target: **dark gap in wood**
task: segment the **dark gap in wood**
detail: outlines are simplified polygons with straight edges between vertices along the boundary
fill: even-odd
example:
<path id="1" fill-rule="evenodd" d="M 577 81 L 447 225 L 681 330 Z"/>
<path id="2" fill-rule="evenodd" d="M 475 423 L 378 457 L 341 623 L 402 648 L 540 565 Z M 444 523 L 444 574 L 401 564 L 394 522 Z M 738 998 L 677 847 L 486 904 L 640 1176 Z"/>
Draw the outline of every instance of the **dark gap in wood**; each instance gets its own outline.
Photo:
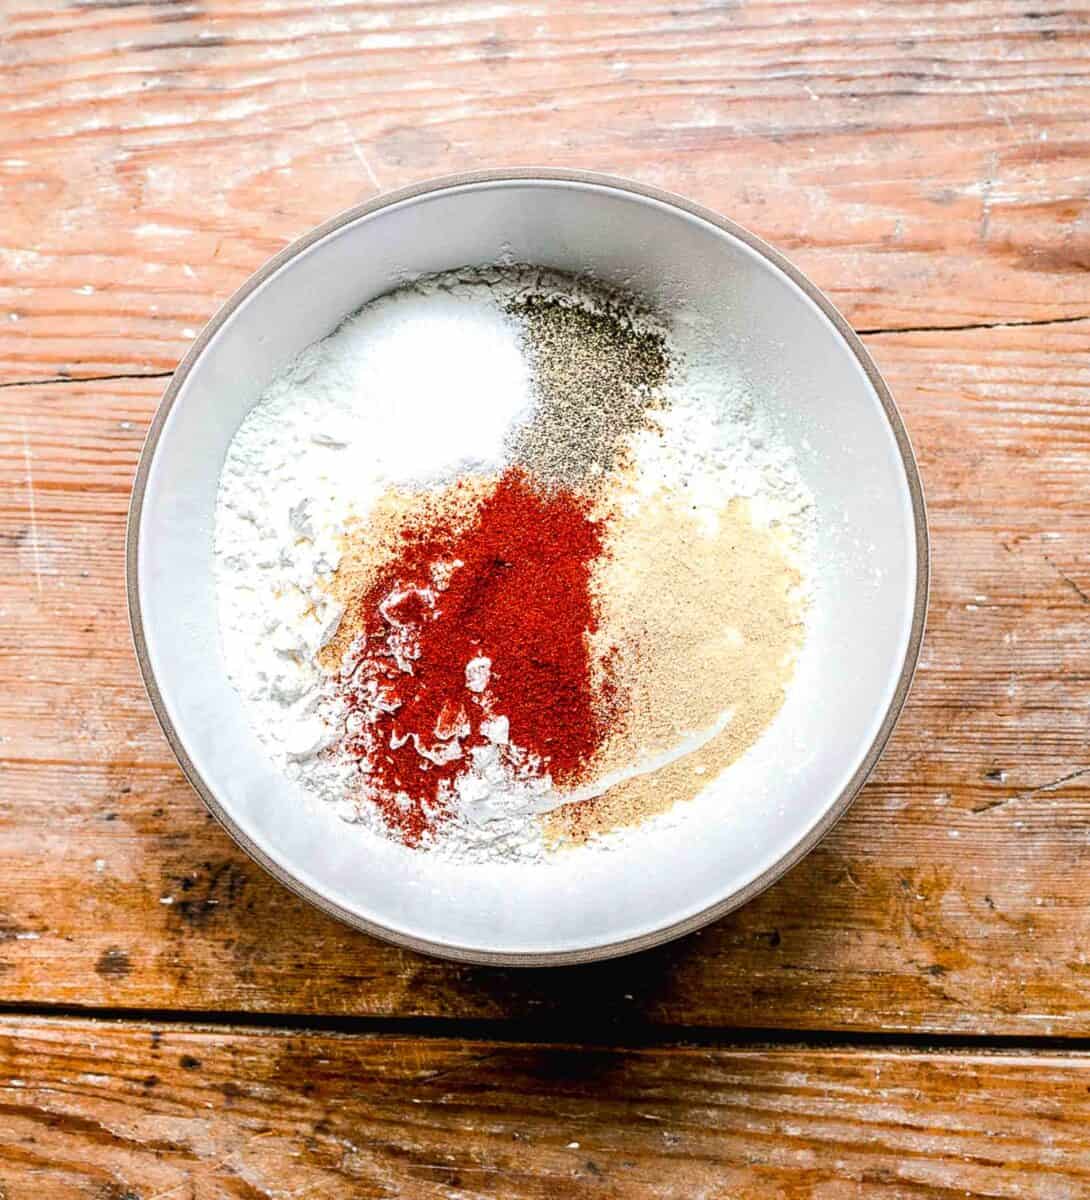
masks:
<path id="1" fill-rule="evenodd" d="M 233 1010 L 166 1009 L 29 1003 L 0 1001 L 0 1019 L 11 1017 L 63 1020 L 74 1019 L 117 1023 L 201 1026 L 211 1030 L 236 1028 L 241 1034 L 263 1029 L 281 1032 L 491 1042 L 506 1044 L 571 1044 L 602 1048 L 639 1049 L 702 1047 L 713 1049 L 774 1049 L 781 1048 L 923 1052 L 1003 1053 L 1090 1052 L 1090 1035 L 985 1035 L 914 1032 L 715 1027 L 698 1027 L 638 1022 L 574 1022 L 428 1017 L 382 1017 Z"/>
<path id="2" fill-rule="evenodd" d="M 73 376 L 69 375 L 46 378 L 0 382 L 0 389 L 66 384 L 115 381 L 119 380 L 168 378 L 174 374 L 173 370 L 166 371 L 125 373 L 91 376 Z"/>
<path id="3" fill-rule="evenodd" d="M 1090 315 L 1076 315 L 1078 316 L 1033 320 L 1019 320 L 971 323 L 950 325 L 861 328 L 855 330 L 858 336 L 877 336 L 885 334 L 938 333 L 1014 328 L 1040 327 L 1072 324 L 1090 320 Z"/>

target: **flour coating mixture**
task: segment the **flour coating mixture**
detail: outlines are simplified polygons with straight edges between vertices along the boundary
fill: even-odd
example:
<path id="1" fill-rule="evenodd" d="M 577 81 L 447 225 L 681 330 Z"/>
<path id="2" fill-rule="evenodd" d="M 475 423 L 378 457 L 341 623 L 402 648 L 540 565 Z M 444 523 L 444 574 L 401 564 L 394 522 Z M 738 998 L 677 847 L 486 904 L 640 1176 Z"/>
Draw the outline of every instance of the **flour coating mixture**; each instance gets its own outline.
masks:
<path id="1" fill-rule="evenodd" d="M 813 508 L 790 451 L 746 390 L 706 349 L 710 333 L 694 320 L 672 328 L 632 297 L 531 268 L 501 268 L 428 277 L 374 301 L 280 371 L 241 425 L 224 463 L 216 512 L 215 549 L 223 646 L 228 671 L 270 756 L 285 774 L 373 832 L 415 849 L 467 861 L 533 861 L 574 845 L 614 848 L 701 793 L 758 739 L 782 706 L 806 634 Z"/>

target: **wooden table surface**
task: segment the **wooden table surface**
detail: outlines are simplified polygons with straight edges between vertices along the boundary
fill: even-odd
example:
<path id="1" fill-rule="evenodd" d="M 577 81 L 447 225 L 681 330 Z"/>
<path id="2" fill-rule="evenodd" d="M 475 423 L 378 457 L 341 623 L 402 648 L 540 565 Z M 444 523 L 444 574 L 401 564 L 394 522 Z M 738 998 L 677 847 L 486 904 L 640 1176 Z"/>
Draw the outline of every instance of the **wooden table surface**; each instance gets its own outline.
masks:
<path id="1" fill-rule="evenodd" d="M 1083 3 L 744 0 L 298 3 L 294 0 L 2 0 L 0 37 L 0 1198 L 158 1200 L 369 1197 L 1080 1197 L 1090 1195 L 1090 5 Z M 136 456 L 165 380 L 203 321 L 266 257 L 337 209 L 413 180 L 492 163 L 602 168 L 670 188 L 732 216 L 789 253 L 859 328 L 896 394 L 919 456 L 933 529 L 933 599 L 921 670 L 894 740 L 853 810 L 820 848 L 760 899 L 700 934 L 652 952 L 596 967 L 524 972 L 449 965 L 375 942 L 311 910 L 238 852 L 181 778 L 143 693 L 126 628 L 123 529 Z"/>

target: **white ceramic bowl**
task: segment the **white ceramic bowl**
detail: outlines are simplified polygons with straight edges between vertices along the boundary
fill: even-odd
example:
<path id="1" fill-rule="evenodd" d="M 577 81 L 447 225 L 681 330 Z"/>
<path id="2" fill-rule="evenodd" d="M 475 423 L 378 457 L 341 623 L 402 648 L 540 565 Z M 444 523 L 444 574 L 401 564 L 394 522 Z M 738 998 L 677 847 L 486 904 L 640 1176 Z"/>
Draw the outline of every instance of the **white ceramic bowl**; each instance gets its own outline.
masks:
<path id="1" fill-rule="evenodd" d="M 138 657 L 156 714 L 189 780 L 235 839 L 285 885 L 348 923 L 408 947 L 468 961 L 543 965 L 605 958 L 650 946 L 695 929 L 754 896 L 806 853 L 846 809 L 874 765 L 903 704 L 919 651 L 926 607 L 928 560 L 923 499 L 912 452 L 891 396 L 863 346 L 825 297 L 780 255 L 736 225 L 674 196 L 618 179 L 578 172 L 511 170 L 461 176 L 398 191 L 336 217 L 279 254 L 244 285 L 203 331 L 174 375 L 151 428 L 137 474 L 128 530 L 128 596 Z M 222 665 L 213 580 L 212 534 L 218 477 L 228 445 L 245 415 L 277 368 L 356 309 L 410 275 L 499 261 L 527 262 L 590 275 L 643 293 L 664 309 L 687 303 L 715 324 L 739 369 L 793 446 L 818 508 L 820 581 L 806 649 L 784 708 L 759 743 L 665 834 L 641 839 L 626 853 L 567 852 L 543 866 L 455 866 L 355 830 L 279 774 L 266 757 Z"/>

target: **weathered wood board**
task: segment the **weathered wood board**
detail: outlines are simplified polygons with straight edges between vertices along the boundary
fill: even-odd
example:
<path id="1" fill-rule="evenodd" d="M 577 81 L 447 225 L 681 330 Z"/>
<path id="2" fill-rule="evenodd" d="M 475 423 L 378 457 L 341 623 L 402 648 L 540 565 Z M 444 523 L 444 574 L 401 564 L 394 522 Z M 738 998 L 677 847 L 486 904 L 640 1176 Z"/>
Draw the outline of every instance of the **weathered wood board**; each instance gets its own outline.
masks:
<path id="1" fill-rule="evenodd" d="M 837 1198 L 1078 1197 L 1090 1191 L 1090 1059 L 1073 1055 L 906 1054 L 869 1050 L 654 1048 L 639 1049 L 378 1037 L 11 1019 L 0 1022 L 0 1182 L 14 1198 L 32 1194 L 53 1200 L 188 1197 L 500 1197 L 506 1199 L 589 1196 L 674 1198 L 756 1196 Z"/>
<path id="2" fill-rule="evenodd" d="M 624 173 L 685 193 L 734 217 L 790 252 L 861 328 L 943 326 L 1090 316 L 1090 233 L 1085 202 L 1090 175 L 1090 10 L 1079 4 L 1036 9 L 1018 0 L 916 3 L 782 2 L 568 4 L 226 3 L 222 0 L 92 0 L 71 5 L 9 0 L 0 16 L 0 193 L 0 381 L 170 370 L 213 308 L 271 253 L 339 208 L 425 177 L 497 163 L 578 166 Z"/>
<path id="3" fill-rule="evenodd" d="M 0 1020 L 0 1199 L 189 1200 L 207 1197 L 472 1196 L 1078 1197 L 1090 1193 L 1086 1055 L 1048 1050 L 1053 1037 L 1090 1038 L 1090 142 L 1090 7 L 993 0 L 899 3 L 787 0 L 474 4 L 353 0 L 301 7 L 282 0 L 6 0 L 0 11 L 0 1006 L 19 1009 Z M 454 966 L 393 949 L 324 919 L 252 866 L 207 815 L 174 766 L 139 684 L 124 615 L 123 523 L 138 450 L 165 379 L 202 323 L 263 259 L 337 209 L 420 178 L 491 165 L 543 164 L 614 171 L 682 192 L 739 220 L 789 253 L 860 327 L 897 395 L 918 451 L 933 524 L 934 584 L 928 635 L 914 694 L 886 755 L 853 811 L 818 850 L 756 902 L 691 939 L 631 959 L 584 969 L 524 973 Z M 793 1042 L 793 1031 L 838 1030 L 855 1045 L 730 1047 L 742 1026 Z M 358 1016 L 349 1034 L 253 1026 L 265 1013 L 296 1025 Z M 250 1028 L 187 1025 L 185 1013 L 227 1014 Z M 57 1006 L 128 1015 L 121 1024 L 59 1016 Z M 928 1033 L 965 1043 L 966 1053 L 927 1052 Z M 859 1036 L 904 1033 L 904 1053 Z"/>
<path id="4" fill-rule="evenodd" d="M 867 338 L 899 397 L 920 454 L 930 507 L 935 558 L 932 607 L 923 663 L 905 716 L 870 786 L 824 846 L 757 902 L 694 938 L 635 959 L 588 970 L 520 973 L 451 966 L 378 944 L 310 911 L 234 849 L 181 778 L 146 703 L 130 648 L 123 597 L 123 526 L 130 476 L 161 381 L 74 383 L 4 389 L 0 406 L 0 640 L 0 847 L 3 855 L 0 999 L 137 1007 L 487 1017 L 588 1014 L 605 1023 L 947 1031 L 981 1034 L 1090 1034 L 1087 952 L 1090 945 L 1090 750 L 1090 523 L 1085 484 L 1090 468 L 1090 321 L 1050 327 L 888 335 Z"/>

